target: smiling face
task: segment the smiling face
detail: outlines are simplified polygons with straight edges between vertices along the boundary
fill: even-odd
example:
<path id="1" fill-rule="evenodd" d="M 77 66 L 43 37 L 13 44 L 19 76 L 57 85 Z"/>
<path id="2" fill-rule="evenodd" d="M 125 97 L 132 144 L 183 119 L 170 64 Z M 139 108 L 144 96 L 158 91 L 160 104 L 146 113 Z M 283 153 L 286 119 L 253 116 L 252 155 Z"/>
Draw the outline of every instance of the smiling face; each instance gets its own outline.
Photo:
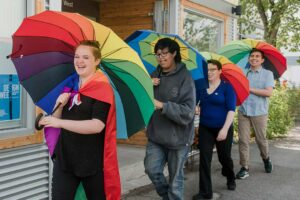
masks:
<path id="1" fill-rule="evenodd" d="M 264 61 L 264 59 L 261 53 L 257 51 L 253 52 L 252 51 L 251 55 L 250 55 L 248 60 L 251 66 L 251 68 L 252 68 L 256 69 L 260 67 Z"/>
<path id="2" fill-rule="evenodd" d="M 158 49 L 156 53 L 156 58 L 158 62 L 158 64 L 163 68 L 161 69 L 165 72 L 173 71 L 171 70 L 175 68 L 173 67 L 176 67 L 175 59 L 174 59 L 176 55 L 176 52 L 172 53 L 168 51 L 170 50 L 167 48 L 163 48 L 165 49 Z"/>
<path id="3" fill-rule="evenodd" d="M 208 65 L 208 79 L 211 83 L 212 82 L 219 80 L 221 75 L 222 71 L 221 69 L 218 69 L 218 66 L 214 64 L 210 63 Z"/>
<path id="4" fill-rule="evenodd" d="M 76 49 L 74 59 L 74 63 L 75 69 L 77 73 L 80 77 L 85 78 L 92 76 L 95 73 L 96 69 L 100 62 L 100 59 L 98 59 L 94 56 L 93 51 L 93 47 L 83 45 L 79 45 Z"/>

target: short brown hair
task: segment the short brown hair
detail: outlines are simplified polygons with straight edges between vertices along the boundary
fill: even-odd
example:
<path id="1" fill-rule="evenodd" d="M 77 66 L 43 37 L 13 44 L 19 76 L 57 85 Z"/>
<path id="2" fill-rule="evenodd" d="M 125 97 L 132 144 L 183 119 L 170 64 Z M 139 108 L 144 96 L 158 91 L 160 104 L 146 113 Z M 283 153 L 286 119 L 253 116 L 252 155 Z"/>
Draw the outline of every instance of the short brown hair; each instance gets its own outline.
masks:
<path id="1" fill-rule="evenodd" d="M 259 52 L 260 53 L 262 58 L 264 59 L 265 57 L 264 52 L 258 49 L 254 48 L 253 47 L 249 54 L 249 58 L 250 57 L 252 53 L 257 52 Z"/>
<path id="2" fill-rule="evenodd" d="M 222 65 L 218 60 L 211 59 L 207 60 L 207 62 L 208 64 L 212 64 L 217 66 L 218 70 L 221 70 L 222 69 Z"/>
<path id="3" fill-rule="evenodd" d="M 84 40 L 82 41 L 78 44 L 76 48 L 79 46 L 83 45 L 84 46 L 88 46 L 93 48 L 93 52 L 92 52 L 95 58 L 97 59 L 101 59 L 101 55 L 100 44 L 98 41 L 94 40 Z"/>

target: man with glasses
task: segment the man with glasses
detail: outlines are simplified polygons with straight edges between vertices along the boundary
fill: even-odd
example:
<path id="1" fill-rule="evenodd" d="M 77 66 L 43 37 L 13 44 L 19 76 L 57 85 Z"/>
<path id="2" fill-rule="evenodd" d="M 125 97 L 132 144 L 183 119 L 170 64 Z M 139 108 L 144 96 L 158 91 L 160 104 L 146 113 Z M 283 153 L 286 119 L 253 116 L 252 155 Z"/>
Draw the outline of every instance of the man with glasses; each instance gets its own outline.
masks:
<path id="1" fill-rule="evenodd" d="M 157 42 L 154 49 L 158 63 L 157 69 L 153 72 L 152 77 L 154 87 L 155 107 L 156 109 L 151 118 L 146 132 L 148 139 L 148 143 L 146 149 L 146 154 L 144 162 L 145 166 L 145 171 L 153 183 L 158 194 L 165 200 L 183 200 L 184 188 L 184 180 L 183 167 L 187 157 L 190 147 L 193 142 L 194 134 L 194 127 L 193 120 L 195 112 L 196 99 L 194 82 L 190 74 L 185 65 L 181 61 L 180 48 L 177 42 L 168 38 L 163 38 Z M 163 173 L 164 167 L 168 163 L 169 180 L 167 181 Z"/>

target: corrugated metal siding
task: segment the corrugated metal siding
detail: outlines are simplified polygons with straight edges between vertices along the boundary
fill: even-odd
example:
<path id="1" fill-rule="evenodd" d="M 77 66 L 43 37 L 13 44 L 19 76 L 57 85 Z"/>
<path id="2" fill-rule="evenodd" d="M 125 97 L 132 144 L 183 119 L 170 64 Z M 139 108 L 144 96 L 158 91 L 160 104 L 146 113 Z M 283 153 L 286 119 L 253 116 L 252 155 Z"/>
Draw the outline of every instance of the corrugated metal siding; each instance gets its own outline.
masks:
<path id="1" fill-rule="evenodd" d="M 47 147 L 44 145 L 33 145 L 24 147 L 5 150 L 0 150 L 0 200 L 21 200 L 25 199 L 36 200 L 49 199 L 49 159 Z"/>

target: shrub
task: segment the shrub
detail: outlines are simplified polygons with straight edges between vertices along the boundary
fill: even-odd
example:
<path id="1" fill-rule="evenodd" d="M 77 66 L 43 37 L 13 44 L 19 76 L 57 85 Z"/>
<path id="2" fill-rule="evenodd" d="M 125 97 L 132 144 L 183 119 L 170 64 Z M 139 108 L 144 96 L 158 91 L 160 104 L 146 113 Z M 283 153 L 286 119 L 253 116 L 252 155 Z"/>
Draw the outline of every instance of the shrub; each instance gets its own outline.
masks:
<path id="1" fill-rule="evenodd" d="M 277 137 L 283 136 L 287 134 L 289 129 L 293 126 L 296 117 L 300 116 L 300 90 L 295 88 L 290 89 L 286 89 L 279 86 L 275 86 L 277 87 L 273 90 L 273 94 L 269 101 L 269 115 L 267 133 L 267 138 L 271 139 Z M 238 139 L 238 128 L 237 111 L 236 113 L 234 123 L 234 129 L 235 131 L 234 136 L 234 140 L 237 141 Z M 253 137 L 253 132 L 252 135 Z"/>
<path id="2" fill-rule="evenodd" d="M 283 87 L 277 86 L 274 90 L 269 102 L 269 116 L 267 132 L 267 136 L 270 140 L 271 139 L 275 137 L 282 136 L 286 135 L 289 129 L 293 126 L 294 122 L 294 117 L 290 111 L 290 105 L 289 107 L 290 100 L 290 96 L 289 91 L 290 90 L 286 89 L 281 88 Z"/>

